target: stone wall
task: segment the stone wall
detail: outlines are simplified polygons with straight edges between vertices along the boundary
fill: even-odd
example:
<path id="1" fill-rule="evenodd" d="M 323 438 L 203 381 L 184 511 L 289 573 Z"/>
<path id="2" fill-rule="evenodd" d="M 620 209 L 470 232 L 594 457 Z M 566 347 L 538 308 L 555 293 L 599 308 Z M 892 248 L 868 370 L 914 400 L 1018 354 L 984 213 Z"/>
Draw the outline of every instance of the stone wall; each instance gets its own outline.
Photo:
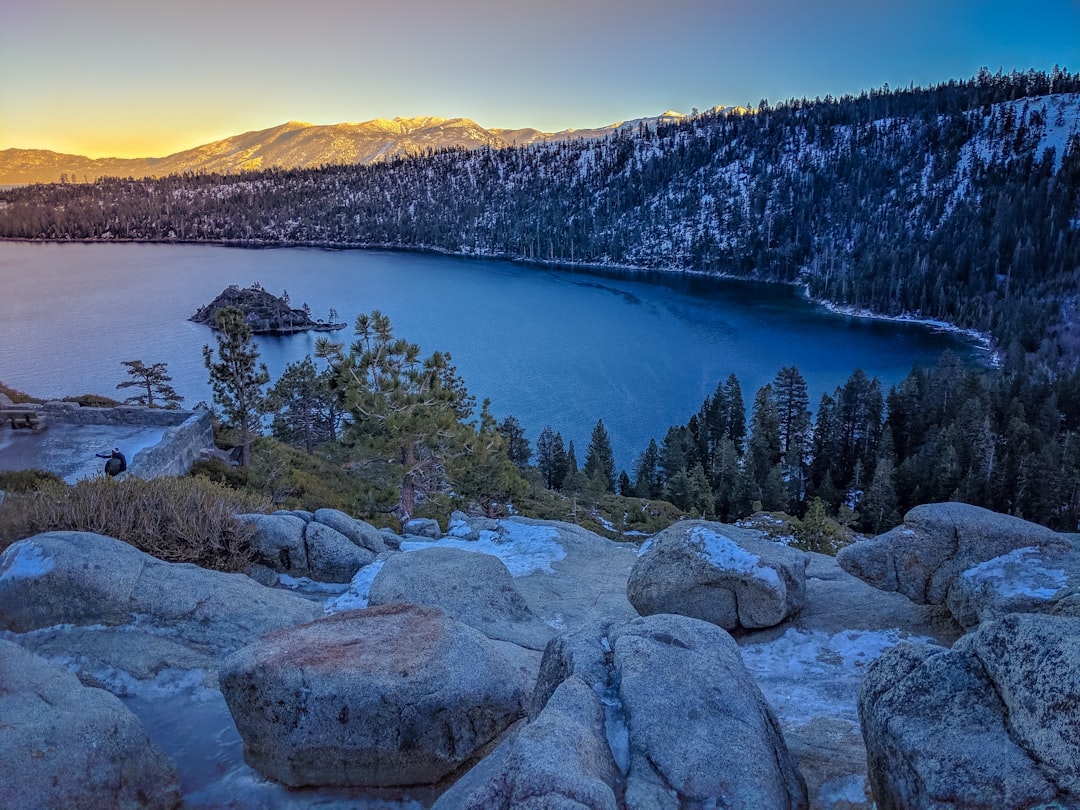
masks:
<path id="1" fill-rule="evenodd" d="M 210 411 L 203 410 L 188 413 L 188 417 L 184 422 L 166 429 L 160 444 L 141 450 L 136 454 L 129 467 L 131 473 L 141 478 L 174 475 L 185 475 L 204 450 L 213 450 L 214 444 Z"/>
<path id="2" fill-rule="evenodd" d="M 48 402 L 37 409 L 45 416 L 47 424 L 104 425 L 154 427 L 165 428 L 159 444 L 140 450 L 129 462 L 129 473 L 142 478 L 186 474 L 204 451 L 214 449 L 211 415 L 208 410 L 190 411 L 155 409 L 138 406 L 121 406 L 110 408 L 81 407 L 74 403 L 60 402 Z"/>

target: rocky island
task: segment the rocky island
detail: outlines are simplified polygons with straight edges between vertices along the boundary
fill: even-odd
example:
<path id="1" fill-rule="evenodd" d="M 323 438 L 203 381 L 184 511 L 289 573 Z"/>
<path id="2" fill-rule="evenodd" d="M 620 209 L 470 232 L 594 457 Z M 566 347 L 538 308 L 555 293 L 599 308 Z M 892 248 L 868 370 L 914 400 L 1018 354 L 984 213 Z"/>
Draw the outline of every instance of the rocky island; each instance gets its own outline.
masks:
<path id="1" fill-rule="evenodd" d="M 287 292 L 280 297 L 272 294 L 256 282 L 249 287 L 243 289 L 235 285 L 230 285 L 210 303 L 200 308 L 188 319 L 217 329 L 217 314 L 219 310 L 232 306 L 244 312 L 247 321 L 255 334 L 290 334 L 307 331 L 335 331 L 347 327 L 346 323 L 336 321 L 336 312 L 332 309 L 328 320 L 312 319 L 310 309 L 305 303 L 302 308 L 291 308 Z"/>

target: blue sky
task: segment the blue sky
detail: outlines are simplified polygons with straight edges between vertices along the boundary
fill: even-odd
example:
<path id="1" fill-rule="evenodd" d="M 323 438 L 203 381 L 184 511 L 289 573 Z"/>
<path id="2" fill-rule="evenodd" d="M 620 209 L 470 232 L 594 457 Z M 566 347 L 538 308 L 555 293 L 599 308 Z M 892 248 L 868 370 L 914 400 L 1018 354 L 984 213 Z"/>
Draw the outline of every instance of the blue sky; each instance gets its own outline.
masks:
<path id="1" fill-rule="evenodd" d="M 186 0 L 180 4 L 143 0 L 0 0 L 0 148 L 43 148 L 94 156 L 161 156 L 227 136 L 295 120 L 326 124 L 403 116 L 470 117 L 486 127 L 533 127 L 550 131 L 597 126 L 663 112 L 847 93 L 883 86 L 923 85 L 974 75 L 978 69 L 1080 69 L 1080 0 L 1039 0 L 1032 2 L 817 0 L 654 0 L 414 0 L 394 4 L 352 0 Z"/>

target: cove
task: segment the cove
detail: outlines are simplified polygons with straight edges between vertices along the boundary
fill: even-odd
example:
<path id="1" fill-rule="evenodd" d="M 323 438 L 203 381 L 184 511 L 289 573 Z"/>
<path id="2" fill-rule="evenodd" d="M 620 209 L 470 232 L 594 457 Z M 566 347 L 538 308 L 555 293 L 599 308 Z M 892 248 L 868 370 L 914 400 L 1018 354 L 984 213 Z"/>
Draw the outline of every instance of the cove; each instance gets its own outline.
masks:
<path id="1" fill-rule="evenodd" d="M 785 366 L 796 365 L 808 382 L 812 408 L 858 367 L 881 380 L 885 392 L 917 365 L 931 365 L 950 349 L 972 364 L 986 356 L 972 339 L 919 324 L 868 319 L 839 314 L 806 300 L 796 287 L 679 274 L 560 270 L 501 261 L 401 252 L 299 248 L 241 249 L 209 245 L 40 243 L 0 242 L 0 382 L 42 398 L 94 393 L 123 398 L 116 385 L 127 378 L 121 361 L 166 362 L 187 408 L 211 397 L 201 346 L 215 343 L 213 331 L 186 319 L 230 284 L 246 286 L 257 281 L 275 295 L 287 290 L 294 307 L 308 302 L 315 318 L 327 318 L 331 307 L 349 324 L 359 313 L 379 309 L 390 316 L 397 335 L 420 344 L 423 354 L 447 350 L 478 404 L 488 397 L 495 417 L 517 416 L 532 442 L 546 424 L 574 442 L 581 463 L 594 425 L 601 417 L 611 437 L 618 468 L 628 470 L 652 437 L 660 441 L 670 425 L 685 423 L 721 380 L 734 372 L 741 382 L 748 413 L 756 391 Z M 275 380 L 288 363 L 314 351 L 315 333 L 257 339 L 264 362 Z M 330 334 L 332 340 L 350 342 L 352 329 Z"/>

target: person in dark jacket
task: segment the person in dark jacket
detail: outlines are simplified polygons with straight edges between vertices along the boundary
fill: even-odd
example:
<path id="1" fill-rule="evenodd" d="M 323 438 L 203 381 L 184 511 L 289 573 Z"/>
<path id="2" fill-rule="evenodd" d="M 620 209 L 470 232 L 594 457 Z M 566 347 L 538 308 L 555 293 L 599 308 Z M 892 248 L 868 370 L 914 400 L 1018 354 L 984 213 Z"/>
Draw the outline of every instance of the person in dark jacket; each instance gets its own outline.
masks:
<path id="1" fill-rule="evenodd" d="M 96 457 L 109 459 L 105 462 L 104 471 L 108 476 L 113 477 L 127 470 L 127 464 L 125 455 L 120 452 L 118 448 L 114 448 L 110 453 L 97 453 Z"/>

